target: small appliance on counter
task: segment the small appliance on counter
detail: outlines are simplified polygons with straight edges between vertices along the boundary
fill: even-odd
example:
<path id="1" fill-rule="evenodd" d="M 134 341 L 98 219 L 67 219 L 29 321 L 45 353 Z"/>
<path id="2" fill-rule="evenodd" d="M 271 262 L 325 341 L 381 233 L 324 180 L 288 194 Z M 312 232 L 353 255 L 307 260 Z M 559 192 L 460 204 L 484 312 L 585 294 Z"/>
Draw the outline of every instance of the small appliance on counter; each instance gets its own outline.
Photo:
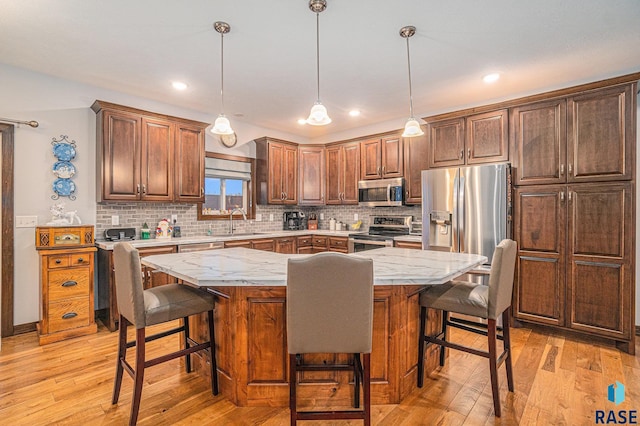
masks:
<path id="1" fill-rule="evenodd" d="M 287 211 L 283 213 L 283 230 L 303 230 L 307 229 L 307 219 L 304 212 L 300 211 Z"/>
<path id="2" fill-rule="evenodd" d="M 105 239 L 109 241 L 129 241 L 135 239 L 135 228 L 112 228 L 105 230 L 104 235 Z"/>

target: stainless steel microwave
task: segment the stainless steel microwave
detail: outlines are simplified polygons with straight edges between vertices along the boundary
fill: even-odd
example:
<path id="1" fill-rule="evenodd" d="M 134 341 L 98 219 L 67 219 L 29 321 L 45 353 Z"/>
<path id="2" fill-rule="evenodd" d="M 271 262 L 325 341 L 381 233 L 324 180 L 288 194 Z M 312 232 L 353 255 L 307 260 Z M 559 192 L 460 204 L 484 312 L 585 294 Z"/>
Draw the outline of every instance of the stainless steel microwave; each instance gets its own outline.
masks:
<path id="1" fill-rule="evenodd" d="M 391 206 L 402 206 L 404 203 L 404 178 L 368 180 L 358 182 L 358 193 L 359 205 L 368 207 Z"/>

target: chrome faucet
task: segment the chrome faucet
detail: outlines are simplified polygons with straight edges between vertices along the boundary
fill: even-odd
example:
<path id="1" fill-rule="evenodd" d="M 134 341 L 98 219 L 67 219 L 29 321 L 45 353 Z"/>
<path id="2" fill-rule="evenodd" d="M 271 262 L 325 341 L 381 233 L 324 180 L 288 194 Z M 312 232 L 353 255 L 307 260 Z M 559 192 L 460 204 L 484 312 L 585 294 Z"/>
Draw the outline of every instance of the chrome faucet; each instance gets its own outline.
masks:
<path id="1" fill-rule="evenodd" d="M 234 228 L 233 225 L 233 215 L 235 212 L 239 212 L 242 213 L 243 219 L 245 221 L 247 221 L 247 218 L 245 213 L 243 209 L 237 208 L 236 208 L 231 211 L 230 215 L 229 234 L 233 235 Z"/>

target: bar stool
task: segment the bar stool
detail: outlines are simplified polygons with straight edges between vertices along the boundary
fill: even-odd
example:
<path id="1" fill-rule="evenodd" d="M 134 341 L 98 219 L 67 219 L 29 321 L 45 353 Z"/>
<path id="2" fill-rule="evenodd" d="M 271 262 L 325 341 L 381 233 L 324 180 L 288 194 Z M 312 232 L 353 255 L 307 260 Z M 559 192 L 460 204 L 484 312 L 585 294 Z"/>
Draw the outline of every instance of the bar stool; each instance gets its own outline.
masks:
<path id="1" fill-rule="evenodd" d="M 445 284 L 432 286 L 420 295 L 420 334 L 418 360 L 418 387 L 422 387 L 424 378 L 424 361 L 425 345 L 433 344 L 440 345 L 440 365 L 444 367 L 445 357 L 445 346 L 484 357 L 489 359 L 490 372 L 495 416 L 501 417 L 497 369 L 505 361 L 509 392 L 514 390 L 512 368 L 509 327 L 509 310 L 511 305 L 516 254 L 516 242 L 505 238 L 495 249 L 491 267 L 488 286 L 474 283 L 453 281 Z M 447 326 L 449 326 L 488 336 L 488 351 L 482 351 L 447 341 Z M 435 336 L 425 336 L 427 308 L 443 310 L 442 331 Z M 477 317 L 487 320 L 487 324 L 480 322 L 448 317 L 451 312 Z M 496 340 L 503 340 L 504 351 L 498 356 Z M 502 328 L 497 327 L 496 320 L 502 315 Z"/>
<path id="2" fill-rule="evenodd" d="M 289 358 L 290 409 L 291 424 L 295 425 L 300 420 L 363 419 L 366 426 L 370 425 L 370 355 L 372 347 L 373 309 L 373 260 L 352 257 L 337 253 L 321 253 L 299 259 L 289 259 L 287 277 L 287 335 Z M 320 371 L 325 370 L 354 370 L 354 408 L 360 408 L 360 383 L 363 391 L 363 406 L 362 410 L 324 411 L 297 411 L 296 398 L 297 373 L 301 371 Z M 309 353 L 334 353 L 353 354 L 353 361 L 348 364 L 325 364 L 315 365 L 303 364 L 301 355 Z"/>
<path id="3" fill-rule="evenodd" d="M 184 355 L 187 374 L 191 371 L 190 353 L 208 349 L 210 353 L 211 383 L 213 395 L 218 395 L 218 387 L 213 316 L 214 300 L 213 296 L 201 290 L 180 284 L 170 284 L 143 290 L 139 252 L 130 243 L 117 243 L 114 248 L 114 263 L 117 301 L 120 314 L 117 363 L 112 402 L 115 405 L 118 401 L 124 369 L 134 380 L 134 386 L 129 424 L 134 426 L 137 422 L 145 368 L 180 357 Z M 184 349 L 149 360 L 145 360 L 145 343 L 180 332 L 184 333 Z M 208 314 L 209 342 L 196 343 L 190 338 L 188 316 L 204 313 Z M 181 326 L 149 336 L 145 335 L 145 327 L 175 320 L 180 318 L 184 319 Z M 126 361 L 126 349 L 136 346 L 135 369 Z M 127 328 L 130 323 L 137 329 L 135 341 L 127 342 Z"/>

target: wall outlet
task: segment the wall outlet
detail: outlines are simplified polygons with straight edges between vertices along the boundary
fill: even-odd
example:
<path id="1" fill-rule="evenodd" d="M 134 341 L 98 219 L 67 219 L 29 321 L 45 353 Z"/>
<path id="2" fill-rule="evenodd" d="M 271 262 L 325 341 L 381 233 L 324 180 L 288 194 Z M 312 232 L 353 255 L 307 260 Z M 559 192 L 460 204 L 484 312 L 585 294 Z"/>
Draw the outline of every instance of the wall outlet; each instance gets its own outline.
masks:
<path id="1" fill-rule="evenodd" d="M 255 216 L 255 221 L 258 222 L 262 221 L 262 215 L 261 213 L 257 213 Z"/>
<path id="2" fill-rule="evenodd" d="M 36 227 L 37 225 L 37 216 L 16 216 L 15 219 L 15 227 L 17 228 L 21 228 Z"/>
<path id="3" fill-rule="evenodd" d="M 358 217 L 359 219 L 358 213 L 354 213 L 354 221 L 358 221 Z"/>
<path id="4" fill-rule="evenodd" d="M 272 221 L 274 220 L 274 216 L 271 212 L 269 215 L 269 221 L 273 222 Z"/>
<path id="5" fill-rule="evenodd" d="M 119 216 L 117 215 L 112 215 L 111 218 L 111 224 L 112 226 L 116 226 L 120 224 L 119 221 Z"/>
<path id="6" fill-rule="evenodd" d="M 325 219 L 324 214 L 325 213 L 320 213 L 320 220 L 324 220 Z"/>
<path id="7" fill-rule="evenodd" d="M 177 222 L 177 214 L 172 214 L 171 217 L 171 222 L 172 224 Z"/>

